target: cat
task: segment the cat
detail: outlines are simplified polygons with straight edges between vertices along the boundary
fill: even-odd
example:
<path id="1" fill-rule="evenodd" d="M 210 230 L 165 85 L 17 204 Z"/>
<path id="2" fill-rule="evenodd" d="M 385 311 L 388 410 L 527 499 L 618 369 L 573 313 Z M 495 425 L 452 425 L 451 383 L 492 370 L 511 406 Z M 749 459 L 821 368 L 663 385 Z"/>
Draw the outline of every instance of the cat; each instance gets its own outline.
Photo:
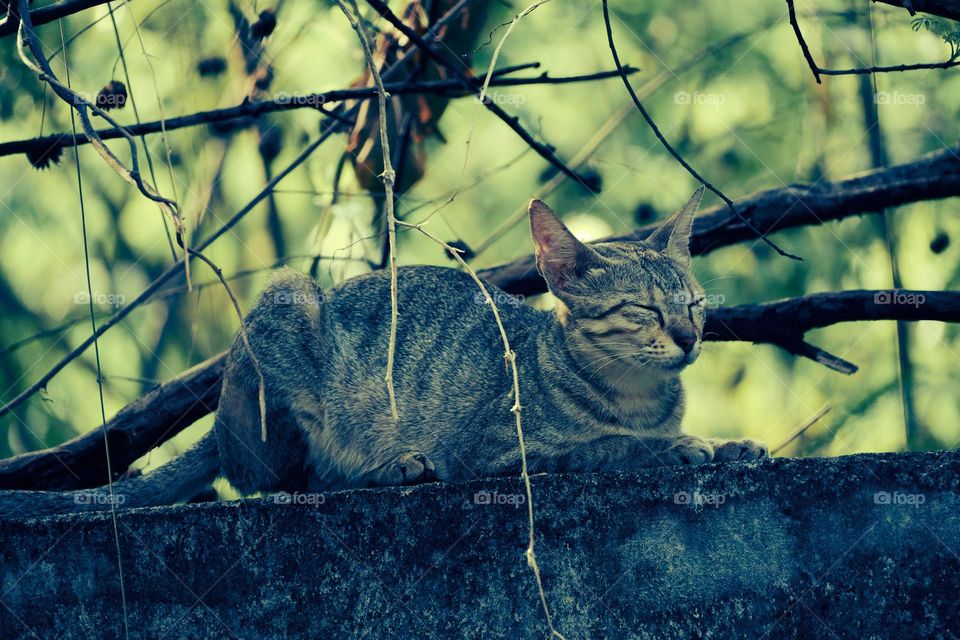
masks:
<path id="1" fill-rule="evenodd" d="M 492 310 L 468 274 L 447 267 L 413 266 L 398 269 L 398 320 L 394 372 L 398 421 L 393 419 L 385 377 L 391 314 L 389 273 L 382 271 L 355 277 L 323 292 L 309 277 L 290 269 L 278 270 L 244 321 L 245 331 L 263 377 L 266 402 L 266 440 L 261 439 L 259 376 L 240 337 L 229 352 L 214 429 L 183 455 L 152 473 L 113 485 L 125 506 L 162 505 L 193 497 L 223 475 L 239 493 L 311 491 L 435 481 L 454 482 L 520 472 L 521 460 L 515 421 L 512 377 Z M 518 364 L 522 422 L 529 472 L 589 472 L 767 457 L 766 446 L 751 440 L 717 441 L 681 433 L 685 394 L 678 375 L 700 355 L 705 312 L 703 291 L 692 273 L 689 243 L 693 218 L 703 192 L 702 186 L 688 203 L 643 241 L 582 244 L 544 202 L 532 200 L 528 209 L 538 268 L 557 302 L 554 311 L 539 311 L 489 284 Z M 86 492 L 0 492 L 0 517 L 109 508 L 104 489 L 100 500 Z"/>

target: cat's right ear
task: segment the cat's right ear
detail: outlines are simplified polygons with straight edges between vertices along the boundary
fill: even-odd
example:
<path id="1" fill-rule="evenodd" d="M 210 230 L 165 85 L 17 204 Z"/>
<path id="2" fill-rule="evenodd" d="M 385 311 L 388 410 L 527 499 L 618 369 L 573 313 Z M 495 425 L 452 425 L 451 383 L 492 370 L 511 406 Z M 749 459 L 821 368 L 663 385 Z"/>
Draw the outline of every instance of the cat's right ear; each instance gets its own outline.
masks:
<path id="1" fill-rule="evenodd" d="M 653 247 L 686 267 L 690 267 L 691 257 L 689 246 L 694 217 L 701 201 L 705 187 L 701 185 L 685 205 L 657 228 L 645 241 Z"/>
<path id="2" fill-rule="evenodd" d="M 539 200 L 534 199 L 529 202 L 529 212 L 532 236 L 534 241 L 537 266 L 539 271 L 553 291 L 561 291 L 567 288 L 590 267 L 596 264 L 596 253 L 578 240 L 546 204 Z"/>

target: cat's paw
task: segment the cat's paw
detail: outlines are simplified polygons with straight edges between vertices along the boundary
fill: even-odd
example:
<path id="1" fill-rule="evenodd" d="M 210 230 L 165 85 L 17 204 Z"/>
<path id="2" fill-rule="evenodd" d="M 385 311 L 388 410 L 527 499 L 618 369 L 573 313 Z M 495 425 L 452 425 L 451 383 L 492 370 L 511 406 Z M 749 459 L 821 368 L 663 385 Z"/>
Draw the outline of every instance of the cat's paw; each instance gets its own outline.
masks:
<path id="1" fill-rule="evenodd" d="M 714 457 L 714 450 L 710 442 L 693 436 L 682 436 L 672 443 L 666 451 L 657 456 L 662 464 L 671 465 L 690 465 L 710 462 Z"/>
<path id="2" fill-rule="evenodd" d="M 747 439 L 740 440 L 716 440 L 712 441 L 714 448 L 714 462 L 722 462 L 739 461 L 760 459 L 769 457 L 769 452 L 767 446 L 763 443 L 758 441 Z"/>
<path id="3" fill-rule="evenodd" d="M 409 484 L 429 481 L 435 479 L 435 465 L 422 452 L 412 451 L 402 455 L 385 469 L 384 484 Z"/>

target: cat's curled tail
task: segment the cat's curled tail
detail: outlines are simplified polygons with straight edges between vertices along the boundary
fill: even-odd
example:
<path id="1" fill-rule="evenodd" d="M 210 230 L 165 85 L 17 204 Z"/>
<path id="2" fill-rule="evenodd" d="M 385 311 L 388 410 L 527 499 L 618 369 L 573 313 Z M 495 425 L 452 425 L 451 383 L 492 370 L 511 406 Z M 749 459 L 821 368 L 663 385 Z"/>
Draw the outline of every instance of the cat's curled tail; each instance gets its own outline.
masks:
<path id="1" fill-rule="evenodd" d="M 212 430 L 183 454 L 152 472 L 138 477 L 113 483 L 112 499 L 109 486 L 71 491 L 34 491 L 6 490 L 0 491 L 0 521 L 25 517 L 38 517 L 58 514 L 88 511 L 110 511 L 112 501 L 119 507 L 136 507 L 170 505 L 178 501 L 190 499 L 210 485 L 220 472 L 220 466 L 216 436 Z"/>

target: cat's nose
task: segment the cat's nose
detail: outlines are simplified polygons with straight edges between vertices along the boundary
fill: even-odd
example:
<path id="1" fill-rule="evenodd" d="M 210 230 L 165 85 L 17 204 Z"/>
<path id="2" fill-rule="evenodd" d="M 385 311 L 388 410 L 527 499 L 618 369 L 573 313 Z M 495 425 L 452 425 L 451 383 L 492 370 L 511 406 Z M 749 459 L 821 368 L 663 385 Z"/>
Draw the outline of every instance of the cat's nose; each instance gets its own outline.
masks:
<path id="1" fill-rule="evenodd" d="M 669 334 L 675 343 L 685 354 L 689 354 L 694 348 L 697 342 L 697 337 L 694 331 L 685 327 L 674 327 L 669 330 Z"/>

